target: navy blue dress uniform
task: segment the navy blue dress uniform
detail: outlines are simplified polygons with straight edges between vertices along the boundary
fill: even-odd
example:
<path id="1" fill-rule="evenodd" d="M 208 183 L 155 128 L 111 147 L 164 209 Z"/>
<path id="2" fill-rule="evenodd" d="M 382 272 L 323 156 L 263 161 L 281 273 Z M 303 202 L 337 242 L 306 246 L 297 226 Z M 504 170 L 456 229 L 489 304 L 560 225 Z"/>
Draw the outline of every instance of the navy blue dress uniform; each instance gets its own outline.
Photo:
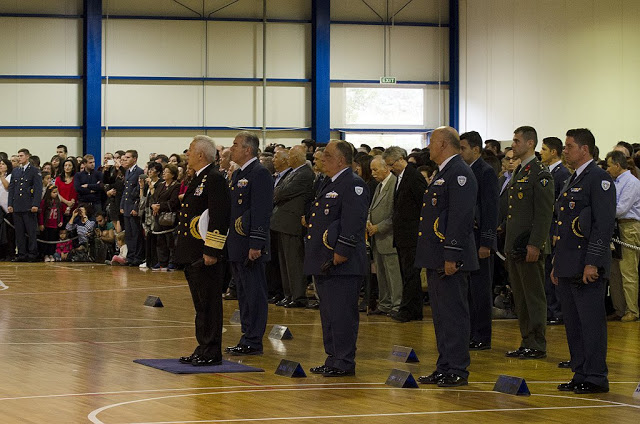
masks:
<path id="1" fill-rule="evenodd" d="M 545 264 L 545 292 L 547 303 L 547 317 L 548 323 L 560 323 L 562 319 L 562 315 L 561 306 L 556 294 L 556 290 L 551 280 L 550 275 L 552 267 L 552 258 L 555 249 L 552 242 L 551 247 L 552 253 L 547 256 Z M 563 187 L 572 174 L 561 162 L 550 171 L 554 181 L 554 199 L 557 199 L 560 194 Z M 550 238 L 552 239 L 556 232 L 557 218 L 557 212 L 554 207 L 553 221 L 550 231 Z"/>
<path id="2" fill-rule="evenodd" d="M 267 287 L 265 272 L 265 263 L 271 259 L 270 244 L 270 221 L 273 205 L 273 178 L 267 169 L 255 158 L 242 169 L 236 170 L 233 174 L 230 186 L 231 207 L 229 236 L 227 242 L 228 254 L 236 287 L 241 319 L 241 329 L 243 334 L 237 346 L 250 347 L 255 353 L 262 352 L 263 348 L 262 340 L 266 327 L 268 310 Z M 250 248 L 260 250 L 262 255 L 253 262 L 247 261 Z"/>
<path id="3" fill-rule="evenodd" d="M 124 188 L 120 204 L 120 208 L 123 212 L 125 228 L 125 239 L 128 250 L 126 261 L 131 264 L 139 264 L 143 262 L 145 257 L 145 243 L 143 235 L 139 216 L 130 215 L 132 210 L 138 211 L 140 198 L 140 186 L 139 181 L 140 175 L 144 174 L 144 170 L 135 164 L 126 171 L 124 179 Z"/>
<path id="4" fill-rule="evenodd" d="M 480 157 L 470 165 L 478 185 L 478 194 L 476 200 L 474 226 L 474 237 L 477 248 L 485 247 L 493 251 L 488 258 L 479 259 L 479 270 L 471 272 L 469 289 L 469 303 L 471 326 L 471 334 L 470 338 L 475 348 L 488 348 L 491 344 L 492 327 L 493 287 L 494 253 L 497 249 L 497 237 L 499 197 L 498 179 L 493 168 Z"/>
<path id="5" fill-rule="evenodd" d="M 470 327 L 468 296 L 468 284 L 469 273 L 479 269 L 478 257 L 473 228 L 478 185 L 472 169 L 463 161 L 460 155 L 454 155 L 436 175 L 424 193 L 419 227 L 416 260 L 415 265 L 419 268 L 426 268 L 429 294 L 439 355 L 436 365 L 436 373 L 446 375 L 453 374 L 464 379 L 468 379 Z M 460 270 L 450 276 L 443 276 L 438 272 L 443 270 L 446 261 L 452 261 L 460 264 Z"/>
<path id="6" fill-rule="evenodd" d="M 36 242 L 38 224 L 37 219 L 37 212 L 31 212 L 31 207 L 39 207 L 42 197 L 42 177 L 40 171 L 29 163 L 24 168 L 21 166 L 13 169 L 8 191 L 8 206 L 13 208 L 13 220 L 15 228 L 16 238 L 16 243 L 18 250 L 17 260 L 35 260 L 37 256 L 37 240 Z M 29 238 L 24 238 L 26 233 Z"/>
<path id="7" fill-rule="evenodd" d="M 327 177 L 316 198 L 311 204 L 309 221 L 305 244 L 304 273 L 315 277 L 317 291 L 319 296 L 324 348 L 327 355 L 324 366 L 342 371 L 349 374 L 355 372 L 356 344 L 359 324 L 358 305 L 359 291 L 362 279 L 370 265 L 366 254 L 365 239 L 366 222 L 369 202 L 369 191 L 366 183 L 348 167 L 332 178 Z M 333 262 L 334 252 L 349 259 L 345 263 L 323 269 L 323 265 Z"/>
<path id="8" fill-rule="evenodd" d="M 505 240 L 506 266 L 513 293 L 514 304 L 519 324 L 522 340 L 519 349 L 508 352 L 508 356 L 536 359 L 546 356 L 546 314 L 547 306 L 544 288 L 544 277 L 545 255 L 550 253 L 549 231 L 551 226 L 553 210 L 554 183 L 549 171 L 537 158 L 533 157 L 530 161 L 517 167 L 507 188 L 508 196 L 508 203 Z M 526 250 L 527 244 L 541 249 L 537 262 L 526 262 L 525 258 Z"/>
<path id="9" fill-rule="evenodd" d="M 599 168 L 593 160 L 573 181 L 568 180 L 556 202 L 557 216 L 557 239 L 554 258 L 554 275 L 559 281 L 557 292 L 561 301 L 564 321 L 571 358 L 571 367 L 574 373 L 573 381 L 577 384 L 590 383 L 608 389 L 606 357 L 607 347 L 607 327 L 604 297 L 611 264 L 610 242 L 613 231 L 616 208 L 616 192 L 614 182 L 607 172 Z M 585 265 L 597 266 L 599 277 L 595 282 L 584 284 L 582 278 Z"/>
<path id="10" fill-rule="evenodd" d="M 176 228 L 177 244 L 174 255 L 174 262 L 185 266 L 184 270 L 195 308 L 195 332 L 198 345 L 191 357 L 191 361 L 195 358 L 205 361 L 218 362 L 222 357 L 221 349 L 223 312 L 221 295 L 226 264 L 224 260 L 224 250 L 229 224 L 230 198 L 227 182 L 213 164 L 209 164 L 191 181 L 183 198 Z M 199 231 L 201 215 L 208 209 L 208 221 L 206 235 L 204 239 Z M 203 253 L 217 258 L 216 264 L 208 266 L 203 263 Z"/>

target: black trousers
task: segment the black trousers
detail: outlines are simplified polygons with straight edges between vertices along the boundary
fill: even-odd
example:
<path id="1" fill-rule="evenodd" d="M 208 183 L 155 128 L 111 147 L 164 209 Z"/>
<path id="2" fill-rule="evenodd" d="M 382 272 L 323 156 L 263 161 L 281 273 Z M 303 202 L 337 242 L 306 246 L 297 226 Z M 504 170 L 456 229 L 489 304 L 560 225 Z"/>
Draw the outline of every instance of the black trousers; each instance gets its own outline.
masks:
<path id="1" fill-rule="evenodd" d="M 126 258 L 128 262 L 141 263 L 145 260 L 145 243 L 140 222 L 140 218 L 136 216 L 125 216 L 124 219 L 125 239 L 128 250 Z"/>
<path id="2" fill-rule="evenodd" d="M 45 227 L 43 231 L 41 232 L 41 236 L 42 240 L 47 241 L 57 241 L 59 238 L 58 233 L 59 235 L 59 228 L 53 228 Z M 41 243 L 41 251 L 42 255 L 48 256 L 52 256 L 55 252 L 56 248 L 56 244 L 50 243 Z"/>
<path id="3" fill-rule="evenodd" d="M 564 324 L 571 357 L 570 365 L 574 374 L 573 380 L 579 383 L 588 382 L 604 387 L 608 387 L 606 356 L 607 352 L 607 326 L 605 305 L 604 301 L 606 286 L 606 280 L 601 277 L 595 282 L 587 284 L 574 284 L 570 278 L 559 278 L 557 293 L 562 304 Z"/>
<path id="4" fill-rule="evenodd" d="M 172 262 L 175 245 L 174 232 L 170 232 L 168 233 L 155 235 L 156 237 L 156 242 L 157 260 L 159 264 L 165 267 Z M 168 229 L 171 227 L 161 227 L 161 232 Z"/>
<path id="5" fill-rule="evenodd" d="M 219 262 L 211 266 L 200 265 L 200 266 L 187 265 L 184 270 L 191 294 L 195 310 L 195 333 L 198 346 L 193 353 L 208 359 L 222 359 L 221 347 L 222 341 L 222 325 L 223 321 L 222 290 L 225 262 Z"/>
<path id="6" fill-rule="evenodd" d="M 467 369 L 470 364 L 469 343 L 470 329 L 468 295 L 468 273 L 459 271 L 452 276 L 440 277 L 436 270 L 427 269 L 428 289 L 432 311 L 437 347 L 439 354 L 436 365 L 436 371 L 443 373 L 452 373 L 464 378 L 468 378 L 469 373 Z"/>
<path id="7" fill-rule="evenodd" d="M 359 322 L 358 303 L 360 286 L 362 281 L 362 276 L 315 276 L 316 286 L 320 300 L 320 314 L 322 326 L 324 348 L 327 355 L 324 365 L 346 371 L 355 371 L 355 365 L 356 343 L 358 334 Z"/>
<path id="8" fill-rule="evenodd" d="M 414 266 L 416 247 L 408 248 L 402 248 L 396 248 L 398 255 L 403 282 L 402 299 L 399 309 L 399 314 L 407 316 L 409 319 L 418 320 L 423 318 L 423 296 L 421 286 L 420 269 Z"/>
<path id="9" fill-rule="evenodd" d="M 480 270 L 470 272 L 469 295 L 469 306 L 471 330 L 470 339 L 475 342 L 491 344 L 492 326 L 493 284 L 494 255 L 492 254 L 489 258 L 479 259 Z"/>
<path id="10" fill-rule="evenodd" d="M 38 230 L 37 214 L 32 212 L 14 212 L 13 215 L 18 253 L 18 257 L 25 257 L 36 258 L 38 254 L 37 243 L 37 228 Z"/>

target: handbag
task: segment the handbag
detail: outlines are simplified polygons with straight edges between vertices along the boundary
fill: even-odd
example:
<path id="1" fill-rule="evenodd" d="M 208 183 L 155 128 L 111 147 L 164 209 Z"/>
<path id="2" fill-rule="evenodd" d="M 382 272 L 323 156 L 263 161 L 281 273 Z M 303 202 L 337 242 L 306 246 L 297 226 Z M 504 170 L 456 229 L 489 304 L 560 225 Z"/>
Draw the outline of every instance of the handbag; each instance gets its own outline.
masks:
<path id="1" fill-rule="evenodd" d="M 160 226 L 165 226 L 163 227 L 172 226 L 175 224 L 176 216 L 176 212 L 160 212 L 158 216 L 158 222 Z"/>

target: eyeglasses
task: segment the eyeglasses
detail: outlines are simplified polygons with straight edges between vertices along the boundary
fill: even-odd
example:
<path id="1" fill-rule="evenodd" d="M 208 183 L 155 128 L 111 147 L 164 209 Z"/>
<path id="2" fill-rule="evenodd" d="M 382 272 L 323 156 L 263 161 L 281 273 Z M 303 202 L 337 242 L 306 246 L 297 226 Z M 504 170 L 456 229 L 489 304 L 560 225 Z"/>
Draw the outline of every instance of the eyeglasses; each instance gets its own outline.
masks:
<path id="1" fill-rule="evenodd" d="M 506 158 L 508 161 L 513 162 L 511 161 L 515 161 L 518 159 L 516 158 L 512 157 L 510 158 Z"/>

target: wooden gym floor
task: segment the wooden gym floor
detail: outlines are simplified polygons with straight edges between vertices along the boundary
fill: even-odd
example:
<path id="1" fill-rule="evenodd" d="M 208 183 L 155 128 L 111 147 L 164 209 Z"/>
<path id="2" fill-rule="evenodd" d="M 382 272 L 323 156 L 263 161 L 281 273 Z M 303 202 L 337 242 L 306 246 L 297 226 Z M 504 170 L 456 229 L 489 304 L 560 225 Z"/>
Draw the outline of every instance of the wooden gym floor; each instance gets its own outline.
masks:
<path id="1" fill-rule="evenodd" d="M 556 384 L 570 380 L 570 371 L 556 368 L 559 361 L 569 359 L 563 326 L 548 327 L 548 359 L 531 361 L 504 358 L 504 351 L 518 347 L 519 337 L 516 320 L 494 321 L 493 350 L 471 353 L 470 386 L 457 389 L 441 389 L 423 385 L 418 389 L 396 389 L 384 384 L 393 367 L 411 371 L 415 377 L 432 372 L 437 355 L 429 309 L 425 309 L 425 321 L 398 324 L 385 317 L 361 315 L 356 377 L 329 379 L 313 375 L 296 380 L 273 374 L 282 358 L 300 362 L 306 370 L 324 361 L 319 311 L 270 307 L 267 334 L 275 323 L 289 326 L 294 339 L 281 342 L 265 338 L 265 355 L 240 359 L 244 363 L 266 369 L 264 373 L 176 375 L 133 363 L 136 358 L 170 358 L 190 353 L 194 347 L 193 311 L 188 288 L 181 272 L 159 273 L 130 268 L 83 264 L 0 264 L 0 423 L 185 423 L 238 422 L 379 423 L 426 422 L 483 424 L 499 422 L 556 423 L 640 423 L 640 398 L 631 397 L 640 379 L 640 323 L 610 323 L 608 364 L 612 391 L 601 395 L 576 395 L 556 391 Z M 499 374 L 525 377 L 533 395 L 529 397 L 518 397 L 491 391 Z M 402 364 L 386 360 L 393 345 L 413 346 L 421 362 L 415 364 Z M 228 319 L 238 304 L 234 301 L 225 301 L 224 346 L 237 343 L 240 333 L 239 325 L 228 325 Z M 159 295 L 165 308 L 154 308 L 142 306 L 147 295 Z"/>

